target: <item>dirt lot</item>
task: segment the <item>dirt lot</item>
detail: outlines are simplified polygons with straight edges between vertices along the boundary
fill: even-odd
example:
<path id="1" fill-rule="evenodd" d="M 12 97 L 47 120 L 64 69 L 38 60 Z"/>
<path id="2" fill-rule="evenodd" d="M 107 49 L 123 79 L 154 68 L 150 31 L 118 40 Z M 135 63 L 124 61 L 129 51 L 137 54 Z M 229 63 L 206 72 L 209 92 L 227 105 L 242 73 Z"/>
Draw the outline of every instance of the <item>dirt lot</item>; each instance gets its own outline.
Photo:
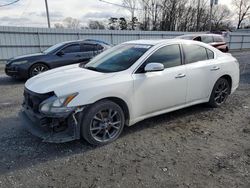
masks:
<path id="1" fill-rule="evenodd" d="M 146 120 L 131 127 L 125 129 L 120 139 L 113 143 L 102 147 L 91 147 L 87 143 L 78 141 L 62 144 L 53 144 L 43 143 L 37 138 L 26 132 L 21 126 L 17 116 L 22 100 L 23 83 L 4 76 L 3 67 L 0 68 L 0 178 L 0 187 L 123 187 L 161 187 L 200 188 L 235 187 L 250 188 L 250 182 L 250 55 L 250 51 L 233 53 L 239 60 L 241 64 L 241 84 L 236 93 L 232 95 L 224 106 L 218 109 L 211 109 L 204 105 L 195 106 Z"/>

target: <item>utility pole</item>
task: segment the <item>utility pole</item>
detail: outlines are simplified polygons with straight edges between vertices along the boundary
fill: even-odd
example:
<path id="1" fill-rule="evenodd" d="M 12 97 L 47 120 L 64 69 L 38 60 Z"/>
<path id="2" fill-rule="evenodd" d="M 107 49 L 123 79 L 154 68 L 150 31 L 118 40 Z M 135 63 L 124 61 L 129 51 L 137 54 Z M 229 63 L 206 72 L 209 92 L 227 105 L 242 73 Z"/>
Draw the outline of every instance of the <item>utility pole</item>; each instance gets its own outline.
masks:
<path id="1" fill-rule="evenodd" d="M 201 0 L 198 0 L 197 14 L 197 21 L 196 30 L 198 33 L 200 26 L 200 5 L 201 1 L 200 3 Z"/>
<path id="2" fill-rule="evenodd" d="M 210 15 L 209 26 L 209 30 L 211 33 L 212 29 L 212 13 L 213 7 L 214 5 L 218 5 L 218 0 L 210 0 Z"/>
<path id="3" fill-rule="evenodd" d="M 209 25 L 209 30 L 211 33 L 212 29 L 212 12 L 214 0 L 210 0 L 210 12 Z"/>
<path id="4" fill-rule="evenodd" d="M 50 19 L 48 5 L 47 0 L 45 0 L 46 10 L 47 17 L 48 27 L 48 28 L 52 27 L 50 25 Z"/>

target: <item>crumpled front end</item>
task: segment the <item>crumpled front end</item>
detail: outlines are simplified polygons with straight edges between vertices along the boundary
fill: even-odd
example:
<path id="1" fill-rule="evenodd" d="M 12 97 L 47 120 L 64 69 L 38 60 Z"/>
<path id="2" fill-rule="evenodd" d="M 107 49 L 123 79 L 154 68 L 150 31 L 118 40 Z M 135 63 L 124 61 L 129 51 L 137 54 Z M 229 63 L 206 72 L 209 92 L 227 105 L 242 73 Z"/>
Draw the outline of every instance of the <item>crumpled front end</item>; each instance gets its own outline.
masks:
<path id="1" fill-rule="evenodd" d="M 44 142 L 59 143 L 67 142 L 73 140 L 80 139 L 80 127 L 79 123 L 81 118 L 79 112 L 83 110 L 83 108 L 78 108 L 73 111 L 66 114 L 55 114 L 50 116 L 44 115 L 39 112 L 39 107 L 42 102 L 55 94 L 52 92 L 44 94 L 40 94 L 34 93 L 26 89 L 25 88 L 24 94 L 24 98 L 23 107 L 19 115 L 22 121 L 22 125 L 31 133 L 36 136 L 41 138 Z"/>

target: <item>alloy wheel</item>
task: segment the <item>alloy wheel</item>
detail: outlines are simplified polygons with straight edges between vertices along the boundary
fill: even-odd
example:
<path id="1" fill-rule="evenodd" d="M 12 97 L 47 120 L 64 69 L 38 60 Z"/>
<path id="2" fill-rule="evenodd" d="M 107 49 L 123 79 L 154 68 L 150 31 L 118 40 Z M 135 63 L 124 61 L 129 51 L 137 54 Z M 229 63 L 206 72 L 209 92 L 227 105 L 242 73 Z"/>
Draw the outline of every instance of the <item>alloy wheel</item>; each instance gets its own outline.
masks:
<path id="1" fill-rule="evenodd" d="M 48 70 L 48 69 L 49 68 L 44 65 L 38 65 L 33 68 L 31 73 L 32 77 L 37 75 Z"/>
<path id="2" fill-rule="evenodd" d="M 225 81 L 221 81 L 217 86 L 216 91 L 215 89 L 214 101 L 218 104 L 216 105 L 220 105 L 224 103 L 229 94 L 229 86 Z"/>
<path id="3" fill-rule="evenodd" d="M 98 113 L 96 113 L 91 122 L 90 131 L 91 135 L 96 141 L 101 142 L 107 142 L 112 139 L 116 137 L 120 132 L 122 128 L 122 125 L 121 116 L 118 111 L 115 110 L 111 108 L 107 109 L 100 110 Z"/>

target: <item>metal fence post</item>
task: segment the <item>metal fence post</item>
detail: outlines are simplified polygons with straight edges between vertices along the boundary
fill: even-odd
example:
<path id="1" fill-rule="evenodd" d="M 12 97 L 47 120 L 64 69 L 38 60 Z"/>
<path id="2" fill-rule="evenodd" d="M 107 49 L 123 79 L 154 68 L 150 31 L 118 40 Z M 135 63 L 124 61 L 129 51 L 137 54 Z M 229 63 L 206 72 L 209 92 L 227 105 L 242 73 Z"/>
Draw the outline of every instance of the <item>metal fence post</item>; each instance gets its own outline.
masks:
<path id="1" fill-rule="evenodd" d="M 240 36 L 242 37 L 241 44 L 241 51 L 243 49 L 244 39 L 244 35 Z"/>
<path id="2" fill-rule="evenodd" d="M 229 51 L 231 48 L 231 41 L 232 39 L 231 34 L 229 34 Z"/>
<path id="3" fill-rule="evenodd" d="M 113 42 L 113 33 L 111 31 L 110 35 L 111 39 L 111 44 L 114 45 Z"/>
<path id="4" fill-rule="evenodd" d="M 39 31 L 37 31 L 38 43 L 38 47 L 39 45 L 40 52 L 42 52 L 41 46 L 40 35 Z"/>

